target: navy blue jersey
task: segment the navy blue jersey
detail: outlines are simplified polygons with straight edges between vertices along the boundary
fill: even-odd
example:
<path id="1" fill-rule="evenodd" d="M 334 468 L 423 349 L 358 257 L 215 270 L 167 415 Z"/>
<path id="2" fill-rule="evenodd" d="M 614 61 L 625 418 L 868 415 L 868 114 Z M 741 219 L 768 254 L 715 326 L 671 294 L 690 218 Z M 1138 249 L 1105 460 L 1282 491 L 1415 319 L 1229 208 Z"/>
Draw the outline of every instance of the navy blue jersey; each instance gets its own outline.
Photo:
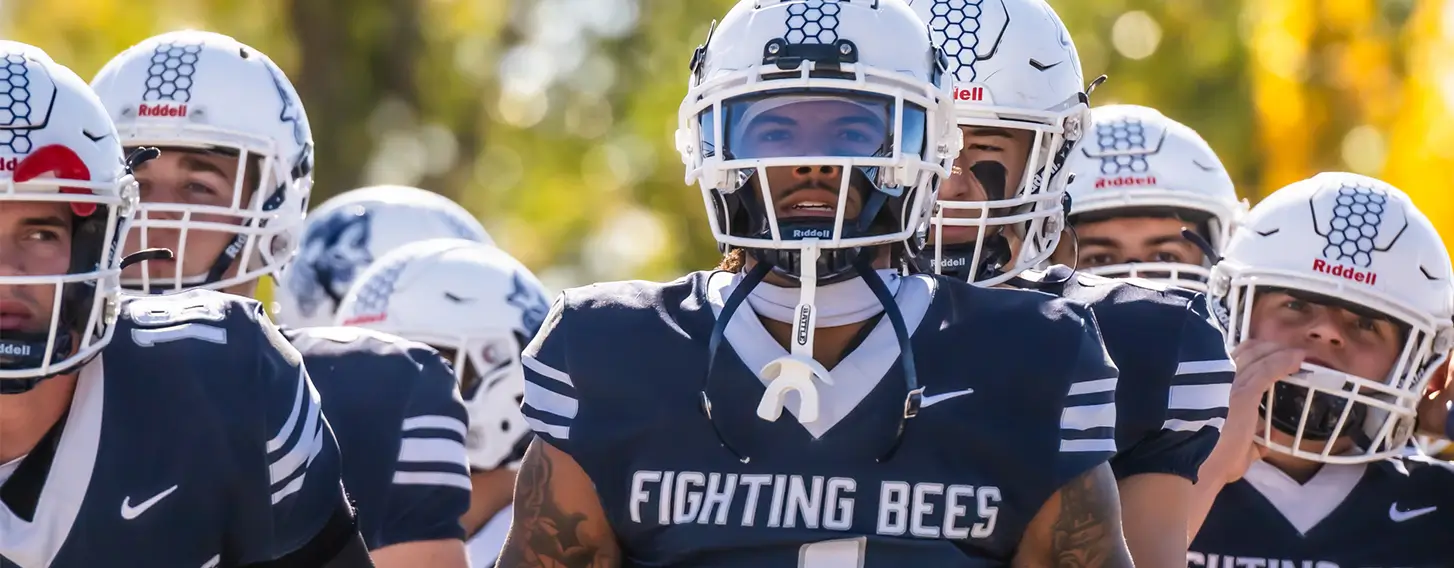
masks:
<path id="1" fill-rule="evenodd" d="M 0 491 L 0 566 L 27 568 L 90 568 L 102 566 L 230 567 L 276 559 L 306 545 L 344 504 L 337 446 L 297 351 L 279 334 L 255 301 L 209 291 L 193 291 L 175 295 L 123 299 L 112 342 L 80 371 L 71 405 L 62 423 L 29 454 Z"/>
<path id="2" fill-rule="evenodd" d="M 919 384 L 925 388 L 922 410 L 908 424 L 897 452 L 888 463 L 876 463 L 901 423 L 906 391 L 895 333 L 884 317 L 832 371 L 833 385 L 819 383 L 820 418 L 804 426 L 793 416 L 794 402 L 776 423 L 759 419 L 755 410 L 766 388 L 757 370 L 785 353 L 746 303 L 728 322 L 709 393 L 717 426 L 751 461 L 743 463 L 721 444 L 699 404 L 711 330 L 725 298 L 741 276 L 699 272 L 667 284 L 636 282 L 602 284 L 565 291 L 523 357 L 527 373 L 523 414 L 542 439 L 572 456 L 592 479 L 623 552 L 625 566 L 884 567 L 974 567 L 1007 565 L 1028 523 L 1058 487 L 1106 461 L 1114 452 L 1116 370 L 1102 346 L 1088 308 L 1046 294 L 1008 289 L 981 289 L 943 278 L 916 276 L 898 280 L 896 300 L 911 333 Z"/>
<path id="3" fill-rule="evenodd" d="M 1325 465 L 1308 482 L 1300 484 L 1266 462 L 1254 462 L 1243 479 L 1228 485 L 1220 492 L 1204 524 L 1191 546 L 1187 561 L 1190 567 L 1280 568 L 1285 567 L 1338 568 L 1454 568 L 1454 551 L 1447 540 L 1454 530 L 1454 464 L 1422 456 L 1407 456 L 1359 465 Z"/>
<path id="4" fill-rule="evenodd" d="M 1124 280 L 1102 278 L 1058 265 L 1035 277 L 1041 284 L 1037 289 L 1091 306 L 1107 349 L 1119 370 L 1116 435 L 1119 453 L 1110 461 L 1118 479 L 1146 473 L 1173 474 L 1195 482 L 1198 469 L 1214 448 L 1225 420 L 1235 368 L 1227 350 L 1221 328 L 1209 314 L 1204 295 L 1136 279 Z"/>
<path id="5" fill-rule="evenodd" d="M 405 542 L 462 538 L 466 535 L 458 521 L 470 505 L 470 482 L 464 443 L 467 430 L 467 417 L 453 371 L 433 348 L 386 334 L 354 327 L 325 327 L 284 330 L 285 336 L 301 352 L 343 453 L 343 480 L 356 507 L 360 530 L 370 550 Z"/>

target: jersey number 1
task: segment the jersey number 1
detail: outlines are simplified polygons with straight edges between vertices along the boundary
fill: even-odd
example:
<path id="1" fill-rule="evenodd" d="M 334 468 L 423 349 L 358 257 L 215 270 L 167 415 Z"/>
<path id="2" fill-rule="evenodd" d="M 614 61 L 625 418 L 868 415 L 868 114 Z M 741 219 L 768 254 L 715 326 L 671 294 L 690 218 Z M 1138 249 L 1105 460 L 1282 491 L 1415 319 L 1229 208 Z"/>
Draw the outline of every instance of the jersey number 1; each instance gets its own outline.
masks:
<path id="1" fill-rule="evenodd" d="M 864 564 L 865 553 L 867 538 L 863 537 L 821 541 L 803 545 L 800 549 L 798 568 L 862 568 Z"/>

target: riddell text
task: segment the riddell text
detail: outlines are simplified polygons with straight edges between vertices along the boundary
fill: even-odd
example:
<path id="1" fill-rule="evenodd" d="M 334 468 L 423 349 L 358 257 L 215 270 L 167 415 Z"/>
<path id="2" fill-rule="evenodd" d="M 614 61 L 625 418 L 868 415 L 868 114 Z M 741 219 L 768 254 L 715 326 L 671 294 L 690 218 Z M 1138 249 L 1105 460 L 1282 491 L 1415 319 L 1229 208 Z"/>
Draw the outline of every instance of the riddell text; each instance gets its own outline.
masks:
<path id="1" fill-rule="evenodd" d="M 1320 259 L 1314 259 L 1312 269 L 1316 272 L 1344 278 L 1360 283 L 1366 284 L 1371 286 L 1375 284 L 1378 276 L 1375 272 L 1369 271 L 1361 271 L 1349 266 L 1338 264 L 1333 264 Z"/>
<path id="2" fill-rule="evenodd" d="M 177 118 L 188 116 L 188 105 L 184 104 L 177 105 L 161 103 L 151 104 L 144 103 L 139 106 L 137 115 L 140 117 Z"/>

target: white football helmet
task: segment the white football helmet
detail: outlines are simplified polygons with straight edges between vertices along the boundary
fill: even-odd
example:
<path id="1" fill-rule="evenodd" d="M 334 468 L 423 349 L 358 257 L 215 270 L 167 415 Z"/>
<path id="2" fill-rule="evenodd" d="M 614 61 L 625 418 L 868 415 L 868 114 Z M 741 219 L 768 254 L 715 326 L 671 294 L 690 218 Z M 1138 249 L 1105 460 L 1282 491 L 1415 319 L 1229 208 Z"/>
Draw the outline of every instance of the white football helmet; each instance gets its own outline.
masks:
<path id="1" fill-rule="evenodd" d="M 129 172 L 114 127 L 100 101 L 82 79 L 34 46 L 0 39 L 0 209 L 17 202 L 53 202 L 70 204 L 72 231 L 69 271 L 58 274 L 25 274 L 7 269 L 0 277 L 0 288 L 7 303 L 28 305 L 26 288 L 49 287 L 44 293 L 55 298 L 50 314 L 34 314 L 36 320 L 49 322 L 45 329 L 6 329 L 0 333 L 0 394 L 15 394 L 29 390 L 42 379 L 74 371 L 99 353 L 112 338 L 120 298 L 120 246 L 137 198 L 137 187 Z"/>
<path id="2" fill-rule="evenodd" d="M 943 55 L 931 45 L 922 24 L 902 0 L 851 1 L 829 0 L 741 0 L 732 8 L 692 58 L 688 93 L 681 103 L 676 142 L 686 169 L 686 183 L 700 185 L 714 237 L 724 249 L 742 248 L 790 278 L 827 280 L 851 273 L 851 264 L 861 247 L 906 244 L 914 255 L 921 245 L 917 234 L 933 203 L 938 180 L 945 178 L 962 139 L 953 128 L 950 86 L 942 79 Z M 840 168 L 836 198 L 802 181 L 802 195 L 820 194 L 791 209 L 813 212 L 780 218 L 769 182 L 769 170 L 812 172 Z M 862 197 L 859 215 L 847 219 L 851 191 Z"/>
<path id="3" fill-rule="evenodd" d="M 301 100 L 285 75 L 266 55 L 226 35 L 192 30 L 167 33 L 147 39 L 110 60 L 91 83 L 107 107 L 126 147 L 149 146 L 210 151 L 237 156 L 237 173 L 230 206 L 156 202 L 141 202 L 135 223 L 142 249 L 157 245 L 158 237 L 148 231 L 178 231 L 175 270 L 172 278 L 125 278 L 125 288 L 149 293 L 170 292 L 197 287 L 223 289 L 277 272 L 292 257 L 313 183 L 313 145 L 311 131 Z M 190 230 L 228 233 L 236 236 L 208 266 L 186 266 L 184 259 Z M 244 187 L 249 161 L 255 164 L 258 187 Z"/>
<path id="4" fill-rule="evenodd" d="M 1218 254 L 1225 248 L 1235 222 L 1247 210 L 1247 201 L 1238 199 L 1233 182 L 1216 154 L 1197 132 L 1151 108 L 1133 105 L 1109 105 L 1092 109 L 1092 131 L 1067 162 L 1066 168 L 1076 175 L 1067 188 L 1072 198 L 1071 225 L 1083 220 L 1146 215 L 1157 216 L 1173 215 L 1203 227 L 1212 250 Z M 1213 258 L 1201 265 L 1161 262 L 1141 262 L 1082 268 L 1086 272 L 1114 278 L 1138 277 L 1204 292 Z"/>
<path id="5" fill-rule="evenodd" d="M 457 239 L 437 239 L 404 245 L 383 256 L 358 278 L 341 304 L 334 324 L 378 330 L 433 346 L 452 357 L 469 413 L 467 448 L 472 469 L 493 470 L 519 458 L 522 442 L 531 432 L 519 408 L 526 387 L 519 354 L 538 330 L 549 309 L 547 290 L 527 268 L 501 249 L 473 241 Z"/>
<path id="6" fill-rule="evenodd" d="M 962 276 L 981 286 L 995 286 L 1047 260 L 1058 244 L 1064 225 L 1064 194 L 1069 172 L 1064 163 L 1089 122 L 1088 97 L 1077 50 L 1057 13 L 1043 0 L 912 0 L 911 5 L 928 26 L 932 40 L 946 51 L 954 83 L 954 111 L 957 124 L 965 129 L 986 128 L 1032 131 L 1034 137 L 1019 187 L 1004 187 L 1004 195 L 990 195 L 986 201 L 940 201 L 930 223 L 931 249 L 925 256 L 938 273 Z M 978 227 L 980 237 L 972 243 L 944 244 L 943 227 Z M 1023 242 L 1014 253 L 1000 232 L 1010 230 Z M 970 175 L 972 164 L 958 164 L 964 175 Z"/>
<path id="7" fill-rule="evenodd" d="M 1454 347 L 1454 288 L 1449 257 L 1435 228 L 1405 193 L 1382 181 L 1349 173 L 1324 173 L 1278 190 L 1253 207 L 1234 233 L 1222 260 L 1210 271 L 1209 294 L 1213 312 L 1223 319 L 1229 349 L 1248 337 L 1253 305 L 1259 292 L 1290 290 L 1334 298 L 1384 315 L 1407 328 L 1407 338 L 1400 356 L 1388 377 L 1360 377 L 1305 363 L 1301 372 L 1283 380 L 1267 395 L 1262 412 L 1267 419 L 1257 441 L 1276 451 L 1330 464 L 1367 462 L 1397 455 L 1408 445 L 1416 427 L 1416 407 L 1429 380 Z M 1299 449 L 1302 440 L 1329 440 L 1348 435 L 1359 445 L 1354 454 L 1332 455 L 1333 443 L 1322 453 Z M 1289 445 L 1276 443 L 1270 435 L 1274 427 L 1296 439 Z"/>
<path id="8" fill-rule="evenodd" d="M 401 246 L 418 241 L 441 238 L 459 238 L 493 245 L 494 241 L 479 222 L 463 207 L 439 194 L 412 187 L 384 185 L 356 189 L 334 196 L 308 214 L 296 258 L 282 273 L 274 292 L 276 320 L 281 324 L 297 327 L 327 326 L 332 324 L 336 310 L 355 279 L 376 259 Z"/>

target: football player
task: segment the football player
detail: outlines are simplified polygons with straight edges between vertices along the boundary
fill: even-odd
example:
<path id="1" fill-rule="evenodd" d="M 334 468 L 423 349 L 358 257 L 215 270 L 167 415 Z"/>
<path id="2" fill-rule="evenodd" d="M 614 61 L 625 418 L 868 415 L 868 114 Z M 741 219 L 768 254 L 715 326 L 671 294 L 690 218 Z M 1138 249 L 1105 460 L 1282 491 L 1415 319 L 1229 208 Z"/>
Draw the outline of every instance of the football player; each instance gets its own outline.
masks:
<path id="1" fill-rule="evenodd" d="M 481 224 L 464 208 L 442 195 L 418 188 L 386 185 L 361 188 L 342 193 L 326 201 L 309 214 L 300 239 L 298 254 L 282 273 L 274 290 L 277 320 L 285 326 L 304 327 L 332 325 L 339 305 L 355 279 L 378 258 L 403 245 L 436 238 L 459 238 L 492 245 L 493 241 Z"/>
<path id="2" fill-rule="evenodd" d="M 237 567 L 372 567 L 340 482 L 338 448 L 296 351 L 284 341 L 254 301 L 206 291 L 156 298 L 121 298 L 119 252 L 138 193 L 115 130 L 101 102 L 80 78 L 35 47 L 0 40 L 0 71 L 7 122 L 0 130 L 0 567 L 62 568 L 118 565 Z"/>
<path id="3" fill-rule="evenodd" d="M 1204 467 L 1196 489 L 1206 500 L 1192 522 L 1205 520 L 1191 545 L 1188 566 L 1316 565 L 1321 566 L 1448 566 L 1451 558 L 1443 537 L 1454 524 L 1454 465 L 1406 451 L 1421 410 L 1446 410 L 1420 407 L 1426 388 L 1454 345 L 1454 286 L 1449 256 L 1432 224 L 1403 192 L 1382 181 L 1348 173 L 1324 173 L 1278 190 L 1254 207 L 1234 235 L 1208 282 L 1214 310 L 1224 319 L 1239 371 L 1222 440 Z"/>
<path id="4" fill-rule="evenodd" d="M 1056 566 L 1069 556 L 1099 566 L 1131 566 L 1121 533 L 1114 480 L 1106 461 L 1114 451 L 1115 375 L 1086 307 L 1036 292 L 981 288 L 928 275 L 900 276 L 899 270 L 920 246 L 916 238 L 959 146 L 942 55 L 905 1 L 741 0 L 694 55 L 676 136 L 690 183 L 700 184 L 715 240 L 732 252 L 732 270 L 693 272 L 671 283 L 619 282 L 566 290 L 525 352 L 525 418 L 537 434 L 519 470 L 512 527 L 499 566 L 761 566 L 765 567 Z M 1005 358 L 1006 350 L 1033 344 L 1035 351 Z"/>
<path id="5" fill-rule="evenodd" d="M 121 53 L 101 70 L 92 83 L 117 125 L 123 145 L 161 147 L 161 156 L 136 168 L 141 195 L 134 229 L 125 243 L 127 252 L 161 246 L 176 251 L 175 260 L 149 260 L 123 270 L 122 285 L 139 293 L 167 293 L 204 287 L 251 297 L 261 276 L 276 274 L 296 248 L 312 183 L 312 141 L 306 115 L 292 84 L 266 55 L 229 37 L 206 32 L 184 31 L 155 36 Z M 360 529 L 379 566 L 465 566 L 466 559 L 458 517 L 468 509 L 469 493 L 464 442 L 467 416 L 447 362 L 427 346 L 377 334 L 319 328 L 283 330 L 286 338 L 302 353 L 345 456 L 344 481 L 357 506 Z"/>
<path id="6" fill-rule="evenodd" d="M 510 520 L 510 506 L 518 464 L 532 435 L 519 410 L 525 384 L 518 356 L 537 331 L 549 308 L 545 288 L 528 269 L 498 247 L 460 239 L 437 239 L 405 245 L 383 256 L 355 281 L 339 308 L 337 324 L 378 330 L 431 345 L 452 359 L 469 412 L 469 434 L 466 439 L 471 472 L 472 505 L 462 521 L 469 538 L 469 550 L 472 566 L 491 566 L 499 554 Z"/>
<path id="7" fill-rule="evenodd" d="M 1145 283 L 1121 283 L 1055 266 L 1044 272 L 1027 270 L 1046 261 L 1057 248 L 1065 223 L 1067 185 L 1071 176 L 1067 160 L 1089 142 L 1077 142 L 1104 111 L 1088 112 L 1077 52 L 1058 15 L 1042 0 L 998 0 L 977 4 L 936 0 L 912 4 L 930 29 L 931 38 L 949 52 L 957 119 L 965 144 L 943 189 L 920 266 L 983 286 L 1011 285 L 1043 291 L 1088 304 L 1094 311 L 1110 355 L 1120 370 L 1116 432 L 1119 452 L 1112 462 L 1119 484 L 1126 539 L 1139 565 L 1168 566 L 1181 562 L 1186 552 L 1186 515 L 1198 466 L 1213 449 L 1224 416 L 1234 369 L 1202 297 Z M 1169 128 L 1164 120 L 1155 127 L 1178 137 L 1187 133 Z"/>
<path id="8" fill-rule="evenodd" d="M 1246 212 L 1247 202 L 1238 198 L 1232 181 L 1215 152 L 1195 131 L 1151 108 L 1133 105 L 1109 105 L 1092 109 L 1092 126 L 1084 143 L 1072 154 L 1065 167 L 1076 174 L 1066 189 L 1072 198 L 1068 221 L 1076 238 L 1060 242 L 1051 261 L 1110 278 L 1136 277 L 1205 293 L 1205 282 L 1214 258 L 1225 246 L 1235 222 Z M 1193 231 L 1195 241 L 1184 236 L 1183 230 Z"/>

